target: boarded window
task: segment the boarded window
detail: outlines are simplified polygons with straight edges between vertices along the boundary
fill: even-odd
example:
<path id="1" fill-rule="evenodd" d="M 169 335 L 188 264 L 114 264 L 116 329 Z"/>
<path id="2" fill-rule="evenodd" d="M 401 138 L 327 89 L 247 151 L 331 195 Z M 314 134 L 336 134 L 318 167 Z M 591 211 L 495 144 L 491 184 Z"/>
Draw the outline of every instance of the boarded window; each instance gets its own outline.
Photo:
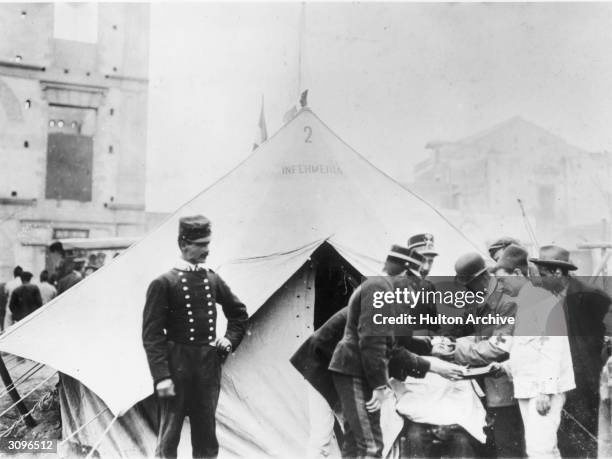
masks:
<path id="1" fill-rule="evenodd" d="M 48 140 L 46 195 L 46 199 L 55 199 L 74 200 L 86 202 L 92 200 L 92 175 L 93 153 L 93 141 L 92 137 L 75 134 L 55 133 L 49 133 Z"/>

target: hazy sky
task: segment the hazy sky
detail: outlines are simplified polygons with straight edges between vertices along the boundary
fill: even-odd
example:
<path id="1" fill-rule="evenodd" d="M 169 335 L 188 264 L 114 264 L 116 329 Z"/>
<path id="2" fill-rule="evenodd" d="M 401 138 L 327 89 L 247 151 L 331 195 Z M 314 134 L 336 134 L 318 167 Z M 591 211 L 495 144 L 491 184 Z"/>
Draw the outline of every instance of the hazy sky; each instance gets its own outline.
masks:
<path id="1" fill-rule="evenodd" d="M 301 7 L 299 3 L 232 4 L 196 3 L 158 3 L 151 6 L 151 33 L 147 208 L 154 211 L 172 211 L 214 181 L 251 152 L 263 94 L 269 135 L 279 129 L 284 112 L 298 100 L 300 33 L 303 29 L 301 88 L 309 88 L 309 106 L 346 141 L 382 169 L 401 179 L 410 179 L 413 164 L 425 157 L 425 144 L 431 140 L 454 140 L 466 137 L 518 114 L 558 135 L 570 143 L 588 150 L 612 150 L 612 4 L 544 3 L 495 4 L 307 3 L 303 28 L 301 24 Z"/>

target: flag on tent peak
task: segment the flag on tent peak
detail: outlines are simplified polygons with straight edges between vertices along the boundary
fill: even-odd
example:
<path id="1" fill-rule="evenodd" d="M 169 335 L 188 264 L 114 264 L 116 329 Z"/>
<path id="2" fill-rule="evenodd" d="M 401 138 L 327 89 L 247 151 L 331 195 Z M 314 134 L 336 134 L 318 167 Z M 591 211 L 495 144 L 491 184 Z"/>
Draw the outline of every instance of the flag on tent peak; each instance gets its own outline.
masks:
<path id="1" fill-rule="evenodd" d="M 308 89 L 307 89 L 303 91 L 300 96 L 300 106 L 303 108 L 308 106 L 308 100 L 307 102 L 308 93 Z"/>
<path id="2" fill-rule="evenodd" d="M 252 150 L 254 150 L 259 147 L 262 143 L 266 141 L 268 137 L 267 132 L 264 109 L 264 101 L 262 96 L 261 110 L 258 123 L 256 135 Z"/>

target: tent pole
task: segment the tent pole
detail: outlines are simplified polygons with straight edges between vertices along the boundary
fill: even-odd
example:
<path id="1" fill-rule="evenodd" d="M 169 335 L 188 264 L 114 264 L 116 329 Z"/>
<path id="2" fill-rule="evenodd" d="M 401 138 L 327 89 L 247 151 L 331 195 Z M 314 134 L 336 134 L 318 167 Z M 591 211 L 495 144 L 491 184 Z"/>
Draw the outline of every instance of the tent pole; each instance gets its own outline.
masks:
<path id="1" fill-rule="evenodd" d="M 20 396 L 5 365 L 3 358 L 0 355 L 0 376 L 7 390 L 21 415 L 24 416 L 24 421 L 28 427 L 33 427 L 37 425 L 36 421 L 32 417 L 24 402 L 22 401 Z"/>

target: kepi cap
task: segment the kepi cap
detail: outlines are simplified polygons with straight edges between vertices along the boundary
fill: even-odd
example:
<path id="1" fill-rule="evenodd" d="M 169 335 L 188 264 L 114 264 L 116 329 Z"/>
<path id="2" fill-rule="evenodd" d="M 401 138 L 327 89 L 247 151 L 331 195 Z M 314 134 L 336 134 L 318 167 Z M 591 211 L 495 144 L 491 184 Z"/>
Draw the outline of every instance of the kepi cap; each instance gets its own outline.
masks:
<path id="1" fill-rule="evenodd" d="M 413 251 L 425 255 L 429 255 L 436 256 L 439 254 L 435 251 L 434 244 L 434 236 L 429 233 L 422 233 L 411 236 L 408 241 L 408 246 L 407 248 Z"/>
<path id="2" fill-rule="evenodd" d="M 179 238 L 184 241 L 192 243 L 203 242 L 210 238 L 211 232 L 211 224 L 210 220 L 202 215 L 196 215 L 194 216 L 189 216 L 180 218 L 179 223 Z"/>

